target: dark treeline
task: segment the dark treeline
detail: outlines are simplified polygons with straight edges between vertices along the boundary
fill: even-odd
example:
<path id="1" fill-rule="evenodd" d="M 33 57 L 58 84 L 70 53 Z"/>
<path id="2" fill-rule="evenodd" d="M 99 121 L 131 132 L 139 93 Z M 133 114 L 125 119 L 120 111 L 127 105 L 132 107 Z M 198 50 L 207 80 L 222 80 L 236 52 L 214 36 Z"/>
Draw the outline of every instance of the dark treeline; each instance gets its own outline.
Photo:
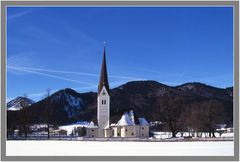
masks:
<path id="1" fill-rule="evenodd" d="M 224 110 L 225 104 L 220 101 L 213 99 L 208 100 L 200 102 L 186 103 L 185 104 L 186 101 L 180 98 L 169 98 L 166 102 L 162 102 L 159 106 L 158 110 L 161 115 L 162 122 L 164 123 L 160 130 L 170 131 L 172 132 L 172 136 L 175 137 L 178 132 L 190 132 L 188 133 L 197 132 L 195 133 L 202 132 L 207 132 L 209 133 L 209 137 L 215 137 L 215 132 L 218 124 L 222 124 L 226 122 L 224 119 L 225 113 L 224 115 Z M 232 127 L 231 123 L 228 123 L 228 126 Z"/>

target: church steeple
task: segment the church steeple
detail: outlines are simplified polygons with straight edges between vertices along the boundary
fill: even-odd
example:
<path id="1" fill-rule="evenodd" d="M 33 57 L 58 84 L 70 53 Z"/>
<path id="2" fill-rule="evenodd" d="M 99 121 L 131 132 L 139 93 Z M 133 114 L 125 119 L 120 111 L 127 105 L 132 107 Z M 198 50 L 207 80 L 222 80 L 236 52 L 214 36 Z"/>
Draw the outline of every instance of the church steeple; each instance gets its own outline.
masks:
<path id="1" fill-rule="evenodd" d="M 107 73 L 106 60 L 106 53 L 105 46 L 104 44 L 104 49 L 102 63 L 101 73 L 98 87 L 98 95 L 100 94 L 103 87 L 104 85 L 109 95 L 109 88 L 108 77 Z"/>

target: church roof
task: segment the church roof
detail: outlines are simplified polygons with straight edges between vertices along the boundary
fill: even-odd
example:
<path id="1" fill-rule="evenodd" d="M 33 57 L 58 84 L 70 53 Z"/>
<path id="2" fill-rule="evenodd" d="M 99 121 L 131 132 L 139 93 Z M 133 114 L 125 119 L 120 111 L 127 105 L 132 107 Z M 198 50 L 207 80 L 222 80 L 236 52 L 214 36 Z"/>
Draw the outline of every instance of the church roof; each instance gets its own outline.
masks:
<path id="1" fill-rule="evenodd" d="M 149 126 L 149 124 L 146 120 L 145 118 L 138 118 L 139 122 L 139 125 L 142 126 Z"/>
<path id="2" fill-rule="evenodd" d="M 124 113 L 121 118 L 118 122 L 117 125 L 122 126 L 127 126 L 134 125 L 134 124 L 130 118 L 130 117 L 128 113 Z"/>
<path id="3" fill-rule="evenodd" d="M 109 95 L 109 87 L 108 78 L 107 71 L 106 62 L 105 45 L 104 47 L 104 51 L 103 55 L 102 64 L 101 72 L 98 88 L 98 95 L 99 95 L 103 87 L 104 85 Z"/>
<path id="4" fill-rule="evenodd" d="M 121 118 L 118 122 L 117 124 L 111 126 L 132 126 L 137 124 L 134 122 L 134 116 L 133 111 L 128 112 L 130 113 L 126 112 L 124 113 Z M 149 124 L 145 118 L 138 118 L 139 124 L 141 126 L 149 126 Z"/>
<path id="5" fill-rule="evenodd" d="M 92 121 L 88 124 L 87 128 L 98 128 L 96 125 L 95 126 L 93 121 Z"/>

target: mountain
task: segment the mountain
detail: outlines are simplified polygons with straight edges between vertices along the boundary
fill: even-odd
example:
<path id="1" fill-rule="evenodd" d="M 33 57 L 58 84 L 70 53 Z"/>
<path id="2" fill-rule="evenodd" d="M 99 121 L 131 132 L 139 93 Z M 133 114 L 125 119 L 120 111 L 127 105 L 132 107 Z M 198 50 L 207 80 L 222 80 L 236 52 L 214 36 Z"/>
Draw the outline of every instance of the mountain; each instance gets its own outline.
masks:
<path id="1" fill-rule="evenodd" d="M 194 83 L 186 83 L 176 87 L 178 88 L 178 89 L 186 93 L 196 95 L 205 97 L 209 98 L 213 98 L 222 100 L 226 100 L 230 101 L 232 100 L 233 92 L 233 87 L 227 88 L 226 89 L 218 88 L 204 84 L 196 82 L 192 82 Z"/>
<path id="2" fill-rule="evenodd" d="M 68 118 L 74 117 L 76 113 L 77 114 L 80 113 L 81 109 L 82 109 L 83 101 L 78 95 L 78 93 L 71 89 L 66 89 L 64 90 L 58 91 L 58 92 L 53 94 L 50 101 L 52 105 L 56 105 L 64 108 L 65 112 L 67 112 Z"/>
<path id="3" fill-rule="evenodd" d="M 36 102 L 28 98 L 24 97 L 18 97 L 12 100 L 7 103 L 7 110 L 14 111 L 22 109 L 22 105 L 26 105 L 29 106 L 33 104 L 34 103 Z"/>
<path id="4" fill-rule="evenodd" d="M 192 82 L 194 83 L 188 83 L 177 86 L 168 86 L 155 81 L 132 81 L 110 90 L 111 107 L 110 111 L 111 123 L 116 123 L 121 117 L 124 112 L 132 109 L 137 117 L 143 117 L 150 121 L 161 121 L 162 119 L 160 108 L 163 105 L 167 103 L 171 105 L 174 100 L 181 100 L 182 105 L 186 110 L 195 109 L 200 106 L 205 102 L 214 100 L 217 105 L 223 105 L 222 109 L 219 108 L 219 112 L 222 116 L 218 123 L 226 123 L 231 125 L 233 120 L 233 88 L 231 87 L 226 89 L 213 87 L 200 83 Z M 37 123 L 45 122 L 47 114 L 50 113 L 52 122 L 59 125 L 80 121 L 94 121 L 96 124 L 97 118 L 97 93 L 93 92 L 84 93 L 80 93 L 68 88 L 59 91 L 44 99 L 29 106 L 28 111 L 30 118 L 30 122 Z M 13 122 L 10 120 L 18 120 L 10 117 L 8 122 Z M 10 116 L 12 113 L 8 113 Z"/>

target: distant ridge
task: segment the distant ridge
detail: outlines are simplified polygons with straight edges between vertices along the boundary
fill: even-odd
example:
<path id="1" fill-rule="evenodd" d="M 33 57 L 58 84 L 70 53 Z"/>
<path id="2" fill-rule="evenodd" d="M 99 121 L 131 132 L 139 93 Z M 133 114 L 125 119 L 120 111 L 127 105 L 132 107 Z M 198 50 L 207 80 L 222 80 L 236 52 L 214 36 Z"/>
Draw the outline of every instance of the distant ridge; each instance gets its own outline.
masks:
<path id="1" fill-rule="evenodd" d="M 161 115 L 158 110 L 160 105 L 166 102 L 171 102 L 174 98 L 179 98 L 182 100 L 185 107 L 191 104 L 194 108 L 194 105 L 198 105 L 206 101 L 215 100 L 219 103 L 223 104 L 224 106 L 223 110 L 221 110 L 222 117 L 220 122 L 226 123 L 230 125 L 232 124 L 233 116 L 233 87 L 223 88 L 219 88 L 196 82 L 187 83 L 177 86 L 170 86 L 154 81 L 132 81 L 110 90 L 111 102 L 111 122 L 117 122 L 125 111 L 133 110 L 137 117 L 144 117 L 150 121 L 161 120 Z M 92 121 L 96 122 L 97 104 L 97 93 L 93 92 L 79 93 L 69 88 L 65 88 L 56 92 L 51 95 L 49 100 L 44 99 L 30 105 L 29 106 L 28 111 L 31 116 L 31 122 L 36 123 L 44 122 L 46 105 L 51 101 L 51 105 L 53 113 L 52 121 L 57 124 L 65 124 L 80 121 Z M 19 111 L 8 113 L 9 117 L 9 122 L 15 122 L 19 119 L 14 118 Z M 11 100 L 8 105 L 12 102 Z"/>
<path id="2" fill-rule="evenodd" d="M 26 97 L 22 97 L 20 96 L 12 100 L 7 103 L 7 110 L 15 111 L 18 110 L 22 109 L 22 107 L 20 103 L 22 102 L 27 105 L 29 106 L 33 104 L 34 103 L 36 102 Z"/>

